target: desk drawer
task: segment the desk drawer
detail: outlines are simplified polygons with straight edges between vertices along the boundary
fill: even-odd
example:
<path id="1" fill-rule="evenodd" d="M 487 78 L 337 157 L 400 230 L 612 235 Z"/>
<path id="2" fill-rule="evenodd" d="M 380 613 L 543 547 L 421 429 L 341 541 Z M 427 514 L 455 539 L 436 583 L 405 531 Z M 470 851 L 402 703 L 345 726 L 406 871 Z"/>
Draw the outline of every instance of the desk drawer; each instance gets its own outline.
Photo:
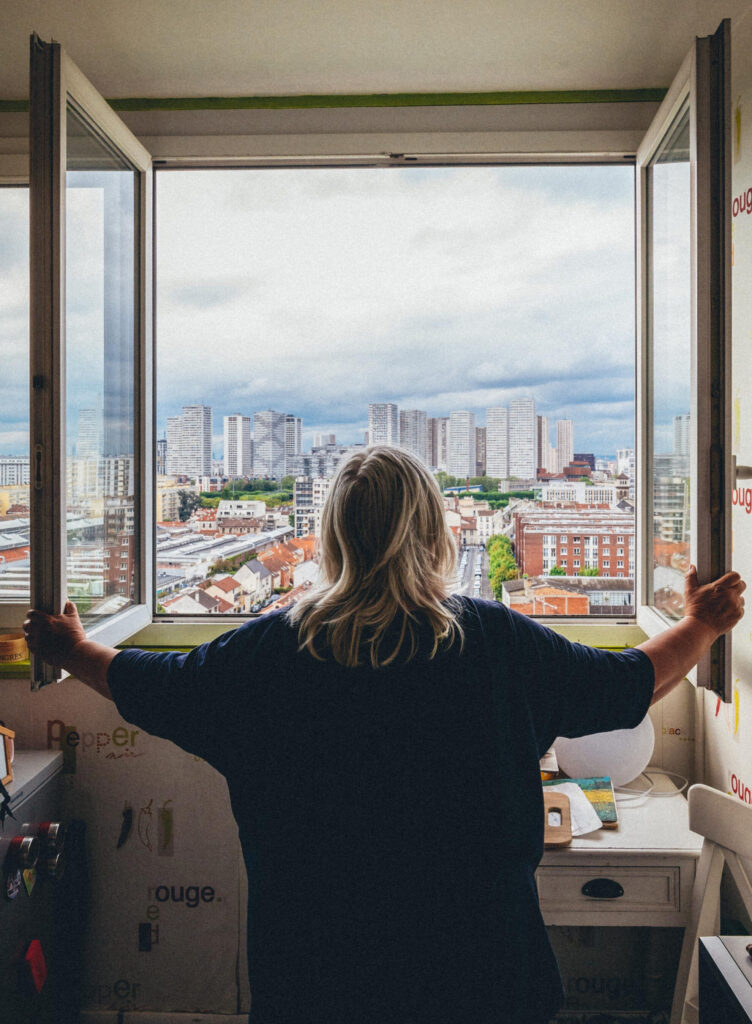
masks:
<path id="1" fill-rule="evenodd" d="M 680 869 L 676 866 L 639 866 L 625 867 L 587 866 L 539 866 L 536 874 L 541 906 L 544 911 L 596 911 L 600 914 L 613 914 L 680 911 Z M 582 888 L 595 879 L 609 879 L 622 888 L 623 894 L 613 898 L 596 898 L 584 894 Z"/>

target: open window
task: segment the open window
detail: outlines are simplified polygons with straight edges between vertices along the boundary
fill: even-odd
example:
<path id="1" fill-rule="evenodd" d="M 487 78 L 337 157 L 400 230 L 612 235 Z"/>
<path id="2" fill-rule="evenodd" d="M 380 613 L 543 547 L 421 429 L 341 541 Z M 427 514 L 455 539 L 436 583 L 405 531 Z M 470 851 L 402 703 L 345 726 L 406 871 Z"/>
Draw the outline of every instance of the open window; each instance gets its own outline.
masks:
<path id="1" fill-rule="evenodd" d="M 638 278 L 637 413 L 640 456 L 637 493 L 638 537 L 638 624 L 652 636 L 683 616 L 683 575 L 690 564 L 696 564 L 701 583 L 720 575 L 730 569 L 733 471 L 730 441 L 730 123 L 730 23 L 725 20 L 713 37 L 698 38 L 664 100 L 637 154 L 637 254 Z M 722 636 L 696 670 L 696 682 L 730 699 L 730 639 Z"/>
<path id="2" fill-rule="evenodd" d="M 105 643 L 117 643 L 151 620 L 151 547 L 143 539 L 151 536 L 152 368 L 151 341 L 151 157 L 56 43 L 46 44 L 34 35 L 31 41 L 30 119 L 31 396 L 30 415 L 31 555 L 31 604 L 45 611 L 60 612 L 67 598 L 76 602 L 89 635 Z M 32 663 L 33 690 L 60 676 L 52 666 Z"/>
<path id="3" fill-rule="evenodd" d="M 114 644 L 150 622 L 154 574 L 153 427 L 153 366 L 151 348 L 151 157 L 59 48 L 32 39 L 31 138 L 32 386 L 31 390 L 32 604 L 58 611 L 68 595 L 77 601 L 90 635 Z M 722 573 L 729 565 L 732 474 L 729 437 L 729 111 L 729 25 L 725 22 L 713 38 L 698 39 L 639 149 L 637 174 L 638 300 L 637 404 L 638 442 L 636 597 L 639 625 L 652 635 L 680 617 L 683 570 L 694 560 L 703 580 Z M 697 681 L 725 695 L 730 663 L 729 640 L 722 640 L 698 671 Z M 33 687 L 53 679 L 49 666 L 34 666 Z M 598 549 L 619 574 L 618 551 Z M 392 157 L 383 154 L 368 164 L 391 166 Z M 426 163 L 443 162 L 433 153 Z"/>

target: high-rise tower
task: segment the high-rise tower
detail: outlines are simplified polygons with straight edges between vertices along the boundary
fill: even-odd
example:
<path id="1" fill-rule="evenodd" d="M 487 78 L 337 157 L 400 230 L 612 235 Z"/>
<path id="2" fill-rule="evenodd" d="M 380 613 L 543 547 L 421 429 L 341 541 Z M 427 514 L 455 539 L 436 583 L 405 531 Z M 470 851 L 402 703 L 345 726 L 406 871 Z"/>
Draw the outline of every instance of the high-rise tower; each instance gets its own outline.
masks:
<path id="1" fill-rule="evenodd" d="M 266 410 L 254 413 L 254 473 L 259 476 L 280 480 L 286 473 L 286 458 L 285 454 L 286 438 L 286 414 L 272 410 Z"/>
<path id="2" fill-rule="evenodd" d="M 386 444 L 399 445 L 399 425 L 398 406 L 393 403 L 375 403 L 369 405 L 369 416 L 368 439 L 369 445 Z"/>
<path id="3" fill-rule="evenodd" d="M 236 415 L 224 416 L 224 474 L 229 477 L 250 477 L 253 471 L 251 449 L 251 420 L 249 416 Z"/>
<path id="4" fill-rule="evenodd" d="M 534 479 L 536 475 L 537 449 L 537 421 L 534 401 L 532 397 L 512 400 L 509 407 L 509 476 L 524 479 Z"/>
<path id="5" fill-rule="evenodd" d="M 486 410 L 486 474 L 491 477 L 506 478 L 509 473 L 509 415 L 507 407 L 491 407 Z"/>
<path id="6" fill-rule="evenodd" d="M 414 409 L 412 410 L 400 410 L 399 416 L 400 426 L 400 445 L 425 462 L 427 461 L 427 416 L 425 411 Z"/>
<path id="7" fill-rule="evenodd" d="M 449 453 L 447 470 L 449 474 L 463 479 L 469 476 L 475 476 L 476 470 L 476 452 L 475 415 L 467 411 L 453 411 L 449 418 Z"/>
<path id="8" fill-rule="evenodd" d="M 167 443 L 166 466 L 168 475 L 186 475 L 190 477 L 211 476 L 212 430 L 212 408 L 204 405 L 183 406 L 182 414 L 167 418 Z"/>

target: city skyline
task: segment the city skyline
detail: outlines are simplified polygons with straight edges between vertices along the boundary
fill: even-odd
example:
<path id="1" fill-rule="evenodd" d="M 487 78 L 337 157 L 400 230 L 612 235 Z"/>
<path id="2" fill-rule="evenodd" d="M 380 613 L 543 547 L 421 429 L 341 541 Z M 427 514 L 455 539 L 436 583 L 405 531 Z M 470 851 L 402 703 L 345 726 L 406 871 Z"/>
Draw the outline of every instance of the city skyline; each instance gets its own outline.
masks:
<path id="1" fill-rule="evenodd" d="M 465 409 L 482 422 L 482 410 L 533 394 L 537 408 L 551 419 L 577 420 L 583 447 L 605 453 L 632 443 L 634 412 L 633 178 L 630 168 L 613 167 L 339 169 L 201 172 L 160 176 L 158 219 L 158 423 L 190 401 L 211 404 L 217 417 L 213 447 L 220 454 L 220 416 L 284 408 L 303 418 L 306 449 L 315 433 L 335 433 L 344 444 L 363 441 L 363 411 L 370 402 L 424 410 L 429 418 Z"/>
<path id="2" fill-rule="evenodd" d="M 548 417 L 538 414 L 532 397 L 511 402 L 510 407 L 492 407 L 485 410 L 486 425 L 478 425 L 474 415 L 465 410 L 453 410 L 441 417 L 427 417 L 424 409 L 401 409 L 394 403 L 368 403 L 368 427 L 364 432 L 366 444 L 390 443 L 402 446 L 423 460 L 434 471 L 442 470 L 455 477 L 495 476 L 534 480 L 540 470 L 559 475 L 574 459 L 574 421 L 561 419 L 549 424 Z M 280 479 L 285 475 L 311 474 L 311 453 L 318 451 L 317 459 L 331 455 L 334 447 L 340 452 L 336 459 L 364 443 L 352 445 L 333 434 L 314 433 L 311 448 L 303 447 L 303 420 L 293 413 L 262 409 L 251 415 L 235 414 L 223 417 L 223 459 L 209 452 L 208 437 L 214 417 L 211 406 L 183 406 L 181 415 L 168 418 L 168 438 L 157 438 L 157 459 L 168 476 L 256 476 Z M 595 468 L 595 459 L 614 462 L 613 453 L 580 453 L 576 458 L 585 459 Z M 674 417 L 675 445 L 678 423 L 684 423 L 684 434 L 688 415 Z M 91 416 L 85 417 L 83 440 L 88 439 Z M 555 432 L 556 444 L 550 444 L 552 428 Z M 195 455 L 203 453 L 199 466 Z M 616 458 L 626 449 L 618 448 Z"/>
<path id="3" fill-rule="evenodd" d="M 273 412 L 287 417 L 286 450 L 287 455 L 308 451 L 319 446 L 316 441 L 335 436 L 337 445 L 361 444 L 366 437 L 369 443 L 388 443 L 401 444 L 405 427 L 411 432 L 411 439 L 405 446 L 418 453 L 417 431 L 424 430 L 428 440 L 431 420 L 446 420 L 448 424 L 453 414 L 467 414 L 468 410 L 445 410 L 436 416 L 429 416 L 426 410 L 402 408 L 396 403 L 371 403 L 357 430 L 358 438 L 353 441 L 343 437 L 334 431 L 324 431 L 302 425 L 302 418 L 293 413 L 264 409 L 243 413 L 220 414 L 210 406 L 212 422 L 222 424 L 222 433 L 212 433 L 212 460 L 227 462 L 227 430 L 229 421 L 248 421 L 248 440 L 253 448 L 255 441 L 254 426 L 258 415 Z M 530 405 L 538 422 L 526 440 L 530 444 L 535 429 L 540 430 L 542 420 L 544 434 L 538 436 L 538 445 L 544 437 L 548 442 L 548 452 L 554 457 L 563 450 L 557 442 L 559 426 L 566 424 L 568 441 L 566 462 L 571 461 L 574 451 L 572 438 L 575 424 L 572 420 L 556 420 L 549 422 L 549 418 L 539 412 L 534 400 L 529 397 L 518 400 L 525 406 Z M 485 430 L 490 418 L 495 430 L 488 450 L 496 451 L 496 436 L 501 428 L 496 425 L 497 421 L 504 423 L 504 431 L 508 430 L 509 407 L 491 407 L 471 415 L 473 428 Z M 396 426 L 386 429 L 379 427 L 374 431 L 374 415 L 384 417 L 378 410 L 388 408 Z M 608 452 L 592 451 L 596 457 L 616 459 L 617 450 L 624 448 L 633 448 L 633 445 L 618 444 L 614 450 Z M 290 434 L 291 420 L 295 423 L 295 444 L 290 447 Z M 166 428 L 158 428 L 158 441 L 166 440 Z M 507 476 L 512 470 L 498 470 L 488 475 Z M 200 403 L 189 406 L 183 405 L 180 410 L 201 407 Z M 179 414 L 167 419 L 174 421 L 181 419 Z M 551 436 L 555 437 L 555 443 L 551 444 Z M 587 447 L 580 444 L 579 448 L 583 450 Z"/>
<path id="4" fill-rule="evenodd" d="M 561 167 L 338 169 L 251 171 L 196 171 L 160 175 L 159 199 L 157 431 L 187 403 L 211 405 L 215 411 L 212 455 L 222 456 L 222 416 L 291 407 L 304 420 L 306 448 L 315 433 L 334 433 L 346 443 L 362 440 L 360 412 L 366 402 L 393 402 L 403 409 L 424 409 L 429 418 L 460 408 L 480 418 L 483 410 L 532 393 L 538 411 L 550 420 L 576 420 L 582 448 L 605 455 L 634 442 L 633 186 L 629 167 Z M 28 286 L 27 205 L 24 195 L 2 196 L 0 248 L 4 351 L 8 356 L 8 373 L 0 419 L 0 451 L 18 455 L 28 450 Z M 682 411 L 669 393 L 656 421 L 668 450 L 673 415 Z"/>

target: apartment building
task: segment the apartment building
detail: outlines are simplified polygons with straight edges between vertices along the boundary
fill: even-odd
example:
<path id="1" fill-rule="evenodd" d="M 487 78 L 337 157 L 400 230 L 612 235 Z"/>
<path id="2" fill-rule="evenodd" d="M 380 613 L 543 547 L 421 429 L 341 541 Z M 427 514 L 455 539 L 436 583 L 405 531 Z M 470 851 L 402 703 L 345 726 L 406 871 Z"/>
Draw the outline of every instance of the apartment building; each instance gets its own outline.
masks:
<path id="1" fill-rule="evenodd" d="M 397 405 L 393 403 L 370 403 L 368 409 L 368 445 L 387 444 L 399 444 L 400 438 L 399 410 Z"/>
<path id="2" fill-rule="evenodd" d="M 509 413 L 507 407 L 492 407 L 486 409 L 486 472 L 491 477 L 507 478 L 509 470 Z"/>
<path id="3" fill-rule="evenodd" d="M 576 576 L 581 569 L 597 569 L 600 577 L 626 578 L 634 576 L 634 549 L 635 533 L 634 518 L 631 513 L 614 510 L 597 510 L 581 505 L 574 505 L 568 509 L 532 509 L 514 513 L 514 542 L 516 558 L 521 574 L 531 576 L 546 575 L 555 567 L 565 570 L 567 575 Z"/>
<path id="4" fill-rule="evenodd" d="M 446 471 L 448 458 L 449 417 L 444 417 L 427 418 L 427 458 L 430 467 L 437 471 Z"/>
<path id="5" fill-rule="evenodd" d="M 181 415 L 167 417 L 166 432 L 167 449 L 166 456 L 166 470 L 168 476 L 178 476 L 182 475 L 193 478 L 211 475 L 212 447 L 212 408 L 204 405 L 183 406 Z"/>
<path id="6" fill-rule="evenodd" d="M 461 478 L 475 476 L 476 468 L 476 443 L 475 414 L 465 410 L 451 412 L 449 419 L 449 432 L 447 472 L 451 475 Z"/>
<path id="7" fill-rule="evenodd" d="M 253 468 L 256 476 L 279 480 L 286 474 L 286 445 L 287 415 L 270 409 L 254 413 L 254 431 Z"/>
<path id="8" fill-rule="evenodd" d="M 285 418 L 285 451 L 286 461 L 289 466 L 291 460 L 302 452 L 302 418 L 288 413 Z"/>
<path id="9" fill-rule="evenodd" d="M 537 440 L 538 436 L 535 403 L 531 397 L 511 400 L 509 407 L 509 450 L 508 473 L 511 478 L 534 479 L 538 468 Z"/>
<path id="10" fill-rule="evenodd" d="M 572 420 L 568 419 L 563 419 L 556 422 L 556 449 L 557 469 L 560 472 L 571 463 L 574 457 L 574 425 Z"/>
<path id="11" fill-rule="evenodd" d="M 556 502 L 573 503 L 592 506 L 601 505 L 614 506 L 624 495 L 624 487 L 620 488 L 616 482 L 592 484 L 587 483 L 583 480 L 569 480 L 553 478 L 536 489 L 536 497 L 543 502 Z"/>
<path id="12" fill-rule="evenodd" d="M 312 534 L 317 536 L 320 532 L 321 514 L 326 497 L 329 491 L 331 481 L 331 477 L 320 477 L 300 476 L 295 478 L 294 487 L 294 529 L 296 538 Z"/>
<path id="13" fill-rule="evenodd" d="M 486 475 L 487 457 L 487 427 L 475 427 L 476 460 L 475 471 L 474 475 L 478 477 Z"/>
<path id="14" fill-rule="evenodd" d="M 224 417 L 223 424 L 224 455 L 223 472 L 228 478 L 249 477 L 253 475 L 251 428 L 251 417 L 234 414 Z"/>
<path id="15" fill-rule="evenodd" d="M 5 456 L 0 456 L 0 487 L 15 486 L 29 485 L 29 457 Z"/>
<path id="16" fill-rule="evenodd" d="M 224 518 L 255 518 L 264 517 L 266 513 L 266 505 L 264 501 L 260 500 L 245 500 L 221 499 L 216 511 L 216 516 L 217 520 Z"/>
<path id="17" fill-rule="evenodd" d="M 425 410 L 413 409 L 400 409 L 399 414 L 399 429 L 400 445 L 425 463 L 427 459 L 427 418 Z"/>

